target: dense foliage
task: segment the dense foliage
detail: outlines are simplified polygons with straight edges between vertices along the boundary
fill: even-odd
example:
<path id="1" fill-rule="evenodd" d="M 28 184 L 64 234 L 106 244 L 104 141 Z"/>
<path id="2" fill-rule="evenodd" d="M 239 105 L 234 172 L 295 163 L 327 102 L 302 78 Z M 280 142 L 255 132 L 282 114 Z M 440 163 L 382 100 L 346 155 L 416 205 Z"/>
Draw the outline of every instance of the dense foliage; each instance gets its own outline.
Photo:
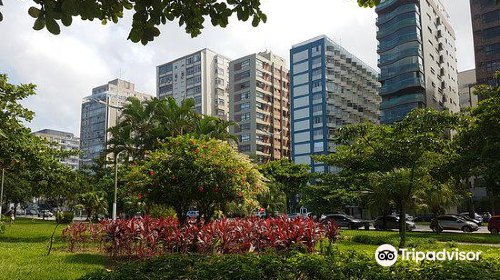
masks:
<path id="1" fill-rule="evenodd" d="M 186 136 L 167 139 L 160 149 L 148 155 L 146 159 L 133 165 L 127 177 L 127 185 L 131 193 L 141 200 L 151 203 L 173 207 L 181 222 L 186 221 L 186 212 L 193 206 L 208 220 L 213 216 L 216 210 L 224 209 L 227 203 L 236 202 L 247 205 L 250 209 L 258 207 L 256 196 L 266 191 L 266 187 L 262 181 L 261 175 L 248 157 L 235 151 L 234 147 L 223 141 L 211 139 L 197 139 Z"/>
<path id="2" fill-rule="evenodd" d="M 31 130 L 23 124 L 33 119 L 34 113 L 22 106 L 20 101 L 35 94 L 35 86 L 31 84 L 14 85 L 9 83 L 6 75 L 0 73 L 0 169 L 5 169 L 5 181 L 4 196 L 7 201 L 17 204 L 27 201 L 35 196 L 41 196 L 59 203 L 63 200 L 74 198 L 74 182 L 76 177 L 71 168 L 63 166 L 58 160 L 65 158 L 75 153 L 54 148 L 53 144 L 31 134 Z"/>
<path id="3" fill-rule="evenodd" d="M 303 164 L 296 164 L 292 161 L 286 158 L 276 161 L 271 161 L 258 167 L 260 172 L 265 176 L 277 191 L 283 193 L 286 198 L 287 205 L 286 209 L 290 212 L 296 212 L 297 208 L 296 197 L 308 183 L 311 177 L 310 166 Z"/>
<path id="4" fill-rule="evenodd" d="M 181 226 L 178 220 L 172 217 L 155 219 L 148 216 L 144 218 L 136 218 L 128 220 L 117 220 L 116 222 L 105 220 L 95 224 L 73 223 L 63 230 L 63 236 L 69 243 L 69 250 L 73 251 L 88 242 L 101 244 L 100 248 L 104 249 L 113 256 L 124 256 L 146 258 L 158 255 L 175 253 L 232 254 L 250 252 L 263 252 L 269 249 L 279 251 L 288 250 L 298 245 L 303 246 L 310 252 L 316 251 L 316 244 L 324 239 L 334 242 L 338 233 L 338 228 L 333 224 L 324 225 L 311 219 L 298 218 L 293 220 L 282 217 L 265 219 L 255 218 L 238 219 L 234 220 L 225 219 L 210 221 L 206 223 L 199 223 L 193 220 Z"/>
<path id="5" fill-rule="evenodd" d="M 349 178 L 357 178 L 361 176 L 367 179 L 368 183 L 360 193 L 370 196 L 378 205 L 381 199 L 386 201 L 381 204 L 386 205 L 393 202 L 400 215 L 400 221 L 401 247 L 406 246 L 406 219 L 405 215 L 414 202 L 414 197 L 421 188 L 436 188 L 438 185 L 431 183 L 436 159 L 445 158 L 452 148 L 452 142 L 447 134 L 458 125 L 458 117 L 446 111 L 439 112 L 432 109 L 418 109 L 412 111 L 401 121 L 392 125 L 363 124 L 346 126 L 339 129 L 336 141 L 340 146 L 336 147 L 336 152 L 328 155 L 314 157 L 316 161 L 324 162 L 331 166 L 339 167 L 345 170 L 339 176 L 345 175 Z"/>
<path id="6" fill-rule="evenodd" d="M 474 279 L 500 279 L 500 271 L 497 267 L 498 262 L 494 259 L 483 259 L 479 261 L 441 261 L 416 263 L 408 261 L 399 261 L 391 267 L 383 267 L 376 263 L 372 255 L 350 251 L 333 250 L 324 254 L 311 254 L 295 253 L 283 255 L 269 254 L 225 255 L 209 256 L 187 255 L 169 255 L 156 258 L 141 263 L 133 262 L 120 263 L 115 269 L 92 273 L 79 279 L 82 280 L 113 280 L 118 279 L 122 280 L 171 279 L 187 279 L 198 280 L 207 279 L 232 280 L 236 279 L 247 280 L 275 280 L 298 279 L 304 280 L 371 279 L 417 280 L 424 279 L 434 280 L 447 279 L 461 279 L 465 280 Z"/>

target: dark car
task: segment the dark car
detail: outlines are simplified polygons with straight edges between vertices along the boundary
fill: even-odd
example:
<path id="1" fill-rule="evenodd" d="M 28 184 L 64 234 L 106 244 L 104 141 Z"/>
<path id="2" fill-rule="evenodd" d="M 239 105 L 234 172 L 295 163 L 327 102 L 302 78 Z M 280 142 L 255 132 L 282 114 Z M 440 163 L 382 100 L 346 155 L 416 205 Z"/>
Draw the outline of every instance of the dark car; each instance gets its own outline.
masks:
<path id="1" fill-rule="evenodd" d="M 489 219 L 488 224 L 488 230 L 493 234 L 498 234 L 500 231 L 500 216 L 493 216 Z"/>
<path id="2" fill-rule="evenodd" d="M 434 222 L 431 223 L 430 228 L 435 232 L 442 230 L 461 230 L 464 232 L 470 232 L 477 231 L 479 228 L 475 222 L 469 221 L 465 219 L 461 216 L 455 215 L 442 215 L 438 217 L 438 222 L 441 229 L 437 228 Z"/>
<path id="3" fill-rule="evenodd" d="M 476 213 L 474 213 L 474 218 L 470 218 L 469 213 L 470 212 L 463 212 L 465 213 L 460 213 L 459 216 L 463 217 L 465 220 L 470 221 L 475 223 L 479 226 L 481 226 L 483 220 L 482 216 Z"/>
<path id="4" fill-rule="evenodd" d="M 414 220 L 414 222 L 431 222 L 432 220 L 432 215 L 424 215 L 422 216 L 417 216 Z"/>
<path id="5" fill-rule="evenodd" d="M 399 229 L 399 217 L 395 216 L 380 216 L 375 220 L 374 225 L 375 229 L 379 230 L 382 229 L 386 230 L 389 229 Z M 415 229 L 416 227 L 415 223 L 410 221 L 406 221 L 406 227 L 407 231 L 411 231 Z M 385 224 L 384 226 L 384 222 L 385 220 Z"/>
<path id="6" fill-rule="evenodd" d="M 337 226 L 342 227 L 344 227 L 350 229 L 358 229 L 362 227 L 366 228 L 364 229 L 369 229 L 370 223 L 369 221 L 358 219 L 352 216 L 344 214 L 326 214 L 328 215 L 323 215 L 320 220 L 320 221 L 324 223 L 329 222 L 334 222 Z"/>

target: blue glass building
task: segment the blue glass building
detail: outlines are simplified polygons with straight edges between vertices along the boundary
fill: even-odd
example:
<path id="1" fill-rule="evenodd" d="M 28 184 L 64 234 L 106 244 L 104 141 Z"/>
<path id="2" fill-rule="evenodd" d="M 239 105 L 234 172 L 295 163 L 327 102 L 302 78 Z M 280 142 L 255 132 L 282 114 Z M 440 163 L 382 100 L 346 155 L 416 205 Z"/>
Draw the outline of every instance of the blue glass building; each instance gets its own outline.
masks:
<path id="1" fill-rule="evenodd" d="M 379 80 L 381 84 L 380 94 L 382 98 L 381 111 L 381 123 L 392 123 L 403 119 L 413 108 L 424 108 L 431 107 L 438 110 L 448 109 L 455 112 L 459 110 L 458 85 L 455 40 L 453 30 L 447 22 L 448 16 L 439 0 L 385 0 L 375 9 L 378 15 L 377 22 L 378 32 L 377 32 L 379 60 L 378 64 L 381 72 Z"/>
<path id="2" fill-rule="evenodd" d="M 379 86 L 377 72 L 326 36 L 320 36 L 293 46 L 290 52 L 291 67 L 290 71 L 291 111 L 291 122 L 292 160 L 300 164 L 310 164 L 313 172 L 337 171 L 335 170 L 326 170 L 326 166 L 311 159 L 311 155 L 324 154 L 334 151 L 335 145 L 333 141 L 333 136 L 335 129 L 348 124 L 354 124 L 366 121 L 377 123 L 379 118 L 379 110 L 380 98 L 378 94 Z"/>

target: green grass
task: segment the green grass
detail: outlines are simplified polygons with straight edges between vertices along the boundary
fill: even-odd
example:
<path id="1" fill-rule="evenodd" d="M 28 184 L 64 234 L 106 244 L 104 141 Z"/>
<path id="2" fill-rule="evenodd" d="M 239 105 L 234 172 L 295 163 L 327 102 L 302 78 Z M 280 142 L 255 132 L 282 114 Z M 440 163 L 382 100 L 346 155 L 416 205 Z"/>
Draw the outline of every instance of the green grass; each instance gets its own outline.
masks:
<path id="1" fill-rule="evenodd" d="M 441 242 L 448 242 L 450 241 L 468 243 L 477 243 L 496 244 L 500 244 L 500 235 L 495 235 L 484 233 L 474 233 L 468 234 L 447 232 L 439 234 L 440 235 L 430 232 L 408 232 L 407 236 L 412 239 L 426 239 L 431 238 Z M 342 230 L 341 233 L 342 236 L 365 235 L 370 236 L 380 236 L 390 238 L 397 238 L 399 233 L 396 231 L 376 231 L 372 230 L 368 231 L 350 230 Z"/>
<path id="2" fill-rule="evenodd" d="M 57 230 L 55 241 L 50 256 L 46 256 L 48 246 L 51 234 L 55 226 L 55 221 L 46 221 L 18 218 L 12 227 L 6 226 L 6 234 L 0 234 L 0 279 L 12 280 L 19 279 L 75 279 L 93 270 L 104 268 L 107 262 L 107 257 L 101 254 L 91 253 L 72 253 L 66 252 L 67 245 L 60 238 L 62 229 L 65 227 L 61 225 Z"/>
<path id="3" fill-rule="evenodd" d="M 462 251 L 481 251 L 483 257 L 491 257 L 500 259 L 500 247 L 489 246 L 486 244 L 500 244 L 500 235 L 496 235 L 475 233 L 471 234 L 449 233 L 443 233 L 439 235 L 433 233 L 409 232 L 407 242 L 409 247 L 413 247 L 417 250 L 428 251 L 436 251 L 445 248 L 457 248 Z M 376 231 L 341 230 L 339 241 L 336 243 L 338 247 L 358 251 L 362 251 L 373 254 L 380 244 L 392 244 L 396 246 L 399 244 L 399 232 Z M 463 245 L 457 243 L 474 243 L 474 245 Z"/>

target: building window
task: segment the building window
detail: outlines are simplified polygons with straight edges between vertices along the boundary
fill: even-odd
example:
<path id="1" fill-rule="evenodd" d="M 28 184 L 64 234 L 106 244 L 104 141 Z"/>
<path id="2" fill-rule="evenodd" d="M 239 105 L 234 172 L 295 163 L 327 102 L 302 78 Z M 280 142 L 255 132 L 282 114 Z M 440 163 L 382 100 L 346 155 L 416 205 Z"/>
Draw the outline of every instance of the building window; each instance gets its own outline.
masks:
<path id="1" fill-rule="evenodd" d="M 242 134 L 240 137 L 240 142 L 246 142 L 250 141 L 250 134 Z"/>
<path id="2" fill-rule="evenodd" d="M 172 71 L 172 64 L 168 64 L 166 65 L 160 66 L 159 69 L 159 73 L 160 75 Z"/>
<path id="3" fill-rule="evenodd" d="M 500 26 L 496 26 L 491 28 L 485 29 L 483 31 L 483 37 L 485 40 L 494 38 L 500 36 Z"/>
<path id="4" fill-rule="evenodd" d="M 485 51 L 485 55 L 492 55 L 499 54 L 500 52 L 500 43 L 496 43 L 494 44 L 486 45 L 484 48 Z"/>
<path id="5" fill-rule="evenodd" d="M 237 81 L 250 77 L 250 71 L 248 70 L 243 72 L 242 72 L 234 75 L 234 80 Z"/>
<path id="6" fill-rule="evenodd" d="M 251 149 L 250 145 L 239 145 L 239 147 L 238 148 L 240 152 L 249 152 Z"/>
<path id="7" fill-rule="evenodd" d="M 223 105 L 221 106 L 225 105 L 225 103 L 224 99 L 219 98 L 218 101 L 218 105 Z"/>
<path id="8" fill-rule="evenodd" d="M 247 81 L 242 83 L 236 84 L 234 86 L 234 90 L 237 91 L 244 89 L 246 89 L 250 87 L 250 81 Z"/>
<path id="9" fill-rule="evenodd" d="M 246 114 L 241 114 L 240 117 L 240 121 L 245 121 L 250 120 L 250 113 L 244 113 Z"/>
<path id="10" fill-rule="evenodd" d="M 240 104 L 240 110 L 245 110 L 250 108 L 250 105 L 247 101 L 246 103 Z"/>
<path id="11" fill-rule="evenodd" d="M 240 99 L 242 100 L 246 100 L 250 98 L 250 92 L 244 92 L 246 93 L 241 93 L 240 95 Z"/>
<path id="12" fill-rule="evenodd" d="M 250 60 L 248 59 L 242 62 L 236 63 L 234 66 L 234 70 L 237 71 L 244 69 L 245 69 L 249 68 L 250 64 Z"/>

